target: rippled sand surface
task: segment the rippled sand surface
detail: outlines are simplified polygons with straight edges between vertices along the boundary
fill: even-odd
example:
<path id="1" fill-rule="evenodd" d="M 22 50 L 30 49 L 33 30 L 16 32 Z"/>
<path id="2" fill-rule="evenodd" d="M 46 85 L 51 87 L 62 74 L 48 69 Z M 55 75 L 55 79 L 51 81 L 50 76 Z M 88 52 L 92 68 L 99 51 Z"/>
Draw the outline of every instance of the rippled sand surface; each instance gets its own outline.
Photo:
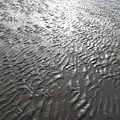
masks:
<path id="1" fill-rule="evenodd" d="M 118 0 L 44 0 L 0 0 L 0 120 L 120 120 L 120 1 Z"/>

